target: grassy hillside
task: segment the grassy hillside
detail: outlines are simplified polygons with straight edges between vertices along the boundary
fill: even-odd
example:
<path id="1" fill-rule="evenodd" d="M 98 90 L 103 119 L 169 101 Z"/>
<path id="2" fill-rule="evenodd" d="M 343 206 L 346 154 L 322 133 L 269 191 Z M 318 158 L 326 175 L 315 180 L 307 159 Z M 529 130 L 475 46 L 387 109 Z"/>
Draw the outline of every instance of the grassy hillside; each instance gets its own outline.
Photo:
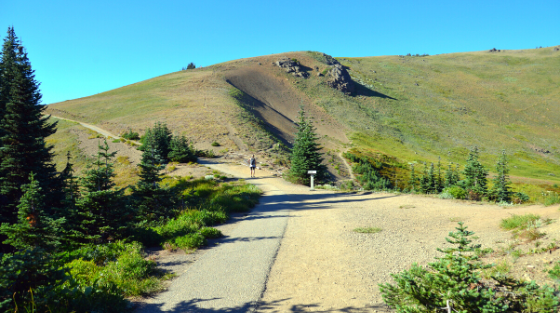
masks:
<path id="1" fill-rule="evenodd" d="M 48 113 L 96 124 L 118 133 L 130 129 L 141 132 L 156 121 L 165 121 L 177 133 L 187 134 L 199 148 L 211 148 L 212 141 L 219 141 L 223 148 L 265 151 L 277 142 L 290 143 L 289 126 L 301 104 L 310 112 L 328 150 L 341 151 L 353 148 L 364 153 L 380 153 L 395 157 L 399 163 L 434 161 L 440 156 L 444 164 L 450 161 L 464 163 L 469 149 L 476 144 L 481 150 L 481 160 L 492 169 L 500 149 L 507 149 L 513 175 L 548 181 L 560 181 L 559 133 L 557 121 L 560 116 L 560 52 L 546 49 L 461 53 L 421 57 L 405 56 L 390 56 L 355 58 L 336 58 L 346 67 L 358 87 L 356 95 L 346 95 L 327 86 L 328 77 L 318 76 L 316 71 L 326 73 L 329 67 L 319 52 L 297 52 L 232 61 L 204 68 L 173 73 L 89 97 L 49 105 Z M 292 76 L 273 64 L 281 55 L 298 59 L 310 75 L 307 79 Z M 246 114 L 262 120 L 267 131 L 255 135 L 255 129 L 245 126 L 255 121 Z M 250 101 L 240 105 L 235 89 L 242 91 Z M 257 146 L 258 138 L 273 138 L 268 144 Z"/>

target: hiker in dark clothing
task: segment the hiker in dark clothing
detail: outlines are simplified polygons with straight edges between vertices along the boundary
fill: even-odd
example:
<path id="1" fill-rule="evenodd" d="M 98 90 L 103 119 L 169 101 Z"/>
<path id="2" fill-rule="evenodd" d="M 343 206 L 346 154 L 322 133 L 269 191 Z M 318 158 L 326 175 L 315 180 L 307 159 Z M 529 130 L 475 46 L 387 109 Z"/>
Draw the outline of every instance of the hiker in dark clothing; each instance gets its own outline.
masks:
<path id="1" fill-rule="evenodd" d="M 255 157 L 253 154 L 252 156 L 249 160 L 249 165 L 251 172 L 251 177 L 255 177 L 256 161 Z"/>

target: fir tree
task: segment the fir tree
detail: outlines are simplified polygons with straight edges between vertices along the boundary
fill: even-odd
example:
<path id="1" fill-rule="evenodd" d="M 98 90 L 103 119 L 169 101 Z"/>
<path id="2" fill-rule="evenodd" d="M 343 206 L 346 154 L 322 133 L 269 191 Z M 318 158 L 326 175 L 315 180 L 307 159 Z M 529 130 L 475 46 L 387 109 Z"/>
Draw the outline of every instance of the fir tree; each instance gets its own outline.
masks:
<path id="1" fill-rule="evenodd" d="M 444 181 L 443 183 L 443 178 L 441 174 L 441 159 L 442 158 L 438 157 L 437 170 L 437 175 L 435 183 L 436 187 L 435 189 L 436 193 L 440 193 L 443 189 Z"/>
<path id="2" fill-rule="evenodd" d="M 167 163 L 169 154 L 171 150 L 170 148 L 172 137 L 171 131 L 170 131 L 165 123 L 156 122 L 153 128 L 146 129 L 145 135 L 141 138 L 142 145 L 140 148 L 141 152 L 149 147 L 156 150 L 160 154 L 160 158 L 162 159 L 164 163 Z"/>
<path id="3" fill-rule="evenodd" d="M 493 184 L 492 193 L 495 197 L 496 201 L 501 202 L 501 201 L 510 202 L 512 194 L 510 187 L 511 182 L 509 178 L 509 170 L 506 152 L 503 149 L 501 155 L 496 165 L 496 176 L 493 180 Z"/>
<path id="4" fill-rule="evenodd" d="M 322 164 L 323 159 L 320 152 L 321 148 L 318 143 L 318 139 L 311 121 L 305 117 L 305 112 L 301 106 L 299 113 L 299 120 L 297 124 L 297 131 L 295 135 L 294 143 L 290 157 L 291 165 L 288 175 L 289 180 L 306 185 L 310 183 L 310 178 L 306 171 L 311 170 L 316 170 L 317 172 L 314 178 L 318 181 L 325 181 L 328 175 L 326 166 Z"/>
<path id="5" fill-rule="evenodd" d="M 122 202 L 123 190 L 117 190 L 113 189 L 114 185 L 113 179 L 115 175 L 113 169 L 113 164 L 109 161 L 115 156 L 116 152 L 109 153 L 109 147 L 105 139 L 104 145 L 99 145 L 99 150 L 97 159 L 81 179 L 81 186 L 83 190 L 81 197 L 77 202 L 78 212 L 78 231 L 81 233 L 82 241 L 89 242 L 94 242 L 105 241 L 118 238 L 127 228 L 128 222 L 131 218 L 126 206 Z"/>
<path id="6" fill-rule="evenodd" d="M 434 164 L 432 162 L 430 165 L 430 170 L 429 168 L 427 179 L 428 193 L 436 193 L 437 185 L 437 180 L 435 176 Z"/>
<path id="7" fill-rule="evenodd" d="M 168 159 L 174 162 L 186 163 L 189 162 L 196 162 L 197 160 L 194 147 L 191 145 L 189 143 L 185 136 L 175 136 L 171 139 L 170 146 L 170 151 L 168 155 Z"/>
<path id="8" fill-rule="evenodd" d="M 445 187 L 450 187 L 456 185 L 459 179 L 458 178 L 456 171 L 453 167 L 452 164 L 454 163 L 450 163 L 449 165 L 448 163 L 448 169 L 446 170 L 445 179 Z"/>
<path id="9" fill-rule="evenodd" d="M 478 197 L 487 193 L 487 171 L 479 161 L 478 159 L 479 155 L 478 148 L 475 146 L 470 152 L 467 159 L 467 164 L 466 164 L 463 172 L 465 177 L 464 184 L 465 189 L 472 192 L 474 197 Z"/>
<path id="10" fill-rule="evenodd" d="M 49 117 L 42 117 L 45 107 L 40 105 L 41 95 L 39 91 L 39 84 L 34 77 L 34 73 L 25 50 L 16 36 L 13 28 L 10 27 L 2 49 L 2 58 L 0 64 L 2 74 L 0 90 L 0 106 L 4 112 L 0 124 L 1 131 L 0 136 L 0 192 L 3 204 L 0 208 L 0 222 L 6 222 L 12 224 L 17 222 L 17 204 L 23 193 L 20 187 L 29 183 L 30 173 L 35 173 L 35 177 L 45 195 L 46 208 L 50 209 L 59 205 L 61 198 L 60 180 L 57 175 L 55 167 L 52 161 L 52 147 L 47 147 L 44 139 L 56 131 L 56 123 L 49 124 L 47 121 Z"/>
<path id="11" fill-rule="evenodd" d="M 426 162 L 423 163 L 424 167 L 423 174 L 421 178 L 420 179 L 420 192 L 426 194 L 430 192 L 430 183 L 427 165 L 426 166 Z"/>
<path id="12" fill-rule="evenodd" d="M 35 176 L 32 172 L 30 175 L 30 183 L 21 187 L 24 193 L 18 206 L 18 222 L 12 225 L 5 223 L 0 226 L 0 233 L 8 237 L 3 244 L 9 244 L 18 249 L 35 248 L 39 247 L 51 251 L 60 244 L 60 239 L 65 219 L 62 218 L 55 220 L 49 217 L 45 212 L 43 196 L 37 180 L 33 177 Z"/>
<path id="13" fill-rule="evenodd" d="M 167 190 L 163 189 L 159 184 L 161 181 L 161 176 L 160 171 L 163 169 L 162 162 L 157 151 L 153 148 L 148 147 L 143 153 L 141 163 L 139 164 L 140 170 L 140 180 L 137 185 L 133 188 L 133 193 L 137 210 L 137 215 L 149 221 L 171 218 L 172 213 L 172 203 L 170 200 L 170 195 Z"/>
<path id="14" fill-rule="evenodd" d="M 418 180 L 415 174 L 414 163 L 412 163 L 411 166 L 411 174 L 409 182 L 409 185 L 411 186 L 411 190 L 413 193 L 416 189 L 417 182 Z"/>

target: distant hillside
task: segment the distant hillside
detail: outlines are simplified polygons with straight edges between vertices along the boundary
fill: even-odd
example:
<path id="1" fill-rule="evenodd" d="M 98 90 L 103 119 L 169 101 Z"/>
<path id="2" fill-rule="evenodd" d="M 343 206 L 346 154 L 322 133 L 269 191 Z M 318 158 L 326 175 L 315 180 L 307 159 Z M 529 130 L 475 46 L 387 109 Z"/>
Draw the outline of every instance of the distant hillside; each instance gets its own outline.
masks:
<path id="1" fill-rule="evenodd" d="M 209 149 L 214 141 L 231 150 L 251 150 L 267 154 L 280 144 L 290 145 L 293 133 L 293 123 L 300 105 L 304 106 L 314 121 L 323 144 L 334 155 L 352 148 L 365 153 L 379 153 L 394 157 L 400 163 L 434 161 L 440 156 L 443 163 L 454 161 L 464 164 L 468 150 L 476 144 L 482 151 L 482 161 L 492 168 L 500 150 L 505 148 L 510 156 L 513 175 L 559 181 L 560 169 L 560 135 L 556 121 L 560 120 L 560 52 L 552 48 L 530 50 L 460 53 L 421 57 L 407 56 L 392 56 L 353 58 L 336 58 L 349 72 L 357 90 L 351 96 L 329 87 L 327 71 L 332 67 L 320 52 L 298 52 L 244 59 L 214 65 L 209 67 L 172 73 L 89 97 L 49 105 L 47 113 L 96 124 L 117 133 L 132 129 L 141 133 L 156 121 L 165 121 L 175 132 L 187 135 L 200 148 Z M 295 76 L 273 64 L 281 57 L 287 57 L 298 61 L 308 78 Z"/>

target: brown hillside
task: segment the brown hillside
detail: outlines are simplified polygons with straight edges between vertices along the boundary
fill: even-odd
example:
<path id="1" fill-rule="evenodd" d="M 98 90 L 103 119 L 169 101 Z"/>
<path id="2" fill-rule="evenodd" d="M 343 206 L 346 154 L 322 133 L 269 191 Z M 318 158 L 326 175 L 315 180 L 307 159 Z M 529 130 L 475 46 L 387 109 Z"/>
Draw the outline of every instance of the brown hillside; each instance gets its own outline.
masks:
<path id="1" fill-rule="evenodd" d="M 216 65 L 210 67 L 172 73 L 96 95 L 48 105 L 47 112 L 54 115 L 99 125 L 117 134 L 130 129 L 141 132 L 158 121 L 165 122 L 174 132 L 184 134 L 192 140 L 198 148 L 209 149 L 212 142 L 217 141 L 224 147 L 236 150 L 254 149 L 256 144 L 249 139 L 255 135 L 243 130 L 243 121 L 239 121 L 237 115 L 241 109 L 229 95 L 233 86 L 252 98 L 250 105 L 255 116 L 262 119 L 267 129 L 289 146 L 294 132 L 294 120 L 301 104 L 315 121 L 323 121 L 316 124 L 318 134 L 323 138 L 329 138 L 322 143 L 332 148 L 339 148 L 340 144 L 348 142 L 345 128 L 293 86 L 295 79 L 290 79 L 273 62 L 283 56 L 300 59 L 305 64 L 319 63 L 303 54 L 298 52 L 256 58 L 238 60 Z"/>

